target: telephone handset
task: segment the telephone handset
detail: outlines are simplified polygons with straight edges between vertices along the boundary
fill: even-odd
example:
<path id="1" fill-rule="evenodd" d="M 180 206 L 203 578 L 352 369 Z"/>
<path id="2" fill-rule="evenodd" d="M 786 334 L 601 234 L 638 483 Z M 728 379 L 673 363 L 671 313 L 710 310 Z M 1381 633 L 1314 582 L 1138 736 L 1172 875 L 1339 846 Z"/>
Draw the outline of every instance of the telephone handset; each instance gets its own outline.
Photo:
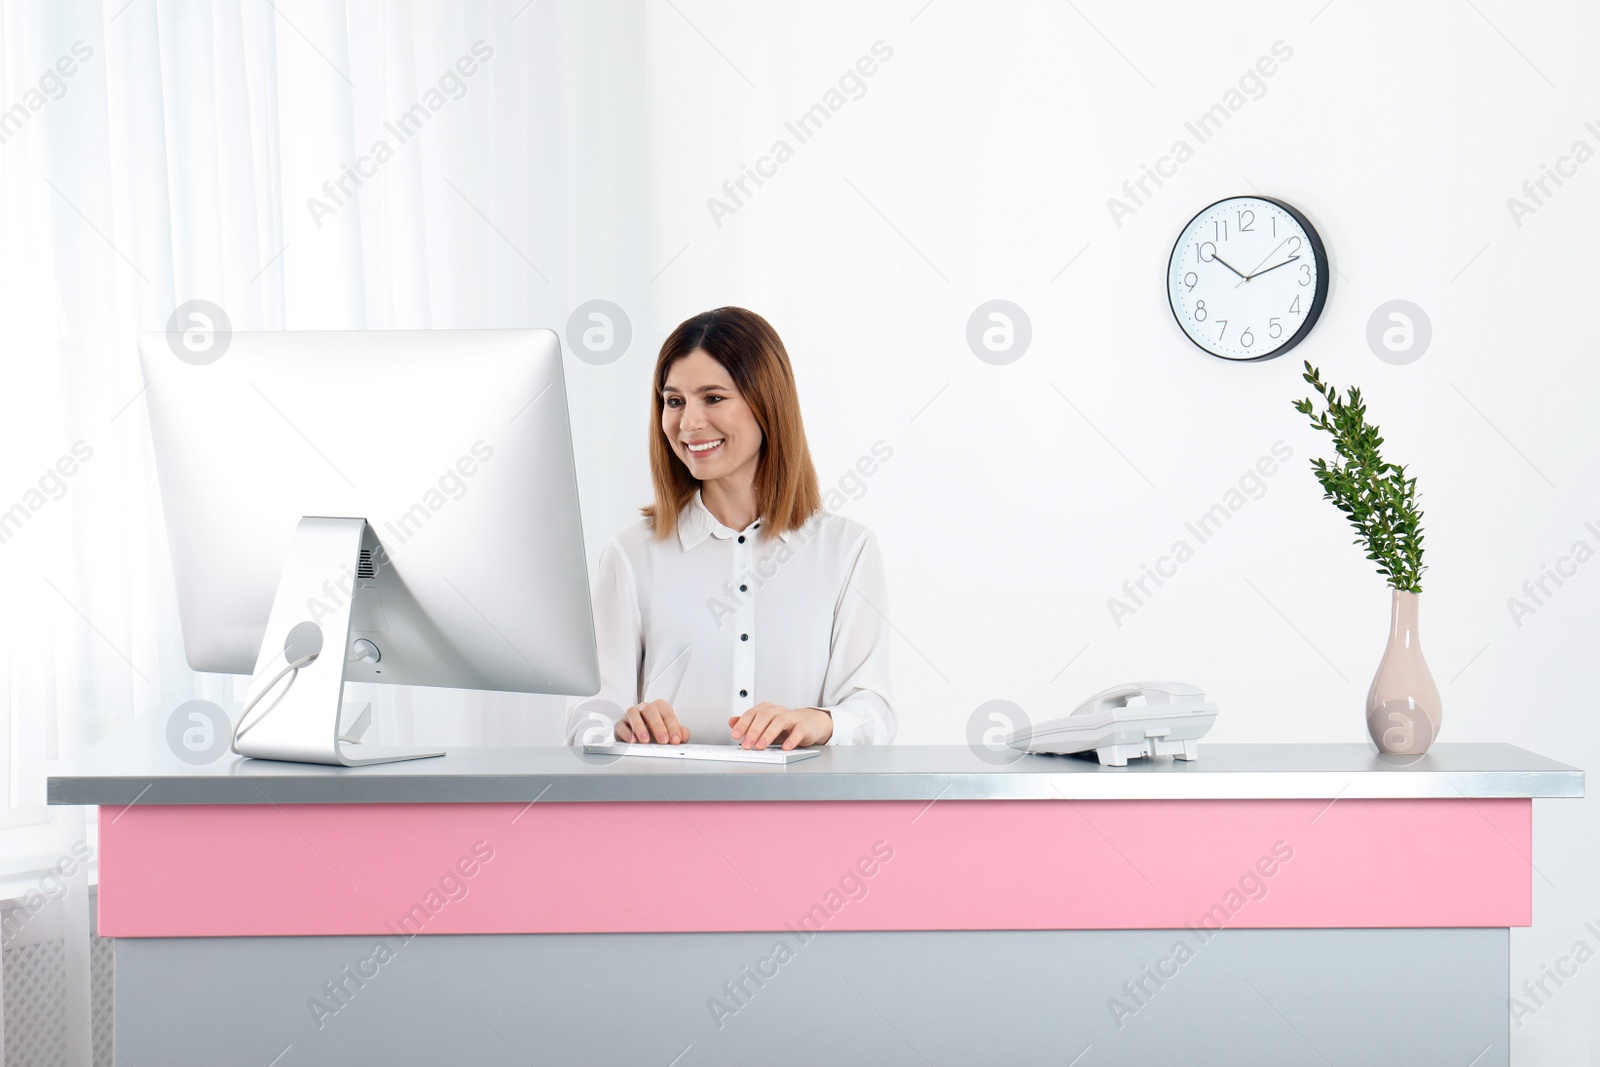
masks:
<path id="1" fill-rule="evenodd" d="M 1074 710 L 1073 716 L 1091 714 L 1108 708 L 1129 706 L 1132 700 L 1143 698 L 1145 706 L 1190 703 L 1200 703 L 1204 701 L 1203 691 L 1196 686 L 1174 682 L 1144 682 L 1111 687 L 1087 699 Z"/>
<path id="2" fill-rule="evenodd" d="M 1202 690 L 1190 684 L 1171 682 L 1142 682 L 1111 687 L 1087 699 L 1068 716 L 1014 731 L 1005 739 L 1008 746 L 1032 753 L 1063 754 L 1095 752 L 1103 766 L 1125 766 L 1129 758 L 1166 755 L 1185 760 L 1198 759 L 1198 739 L 1208 731 L 1216 718 L 1217 704 L 1206 701 Z"/>

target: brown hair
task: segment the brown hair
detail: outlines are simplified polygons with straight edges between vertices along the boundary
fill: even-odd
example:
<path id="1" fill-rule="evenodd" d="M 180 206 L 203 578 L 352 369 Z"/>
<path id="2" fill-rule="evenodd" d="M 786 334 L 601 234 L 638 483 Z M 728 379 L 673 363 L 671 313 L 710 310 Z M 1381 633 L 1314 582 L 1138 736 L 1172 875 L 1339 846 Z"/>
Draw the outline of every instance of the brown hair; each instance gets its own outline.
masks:
<path id="1" fill-rule="evenodd" d="M 672 450 L 661 429 L 666 377 L 673 362 L 703 349 L 727 371 L 740 394 L 749 405 L 763 435 L 755 479 L 756 501 L 767 537 L 798 528 L 821 507 L 821 494 L 805 435 L 791 363 L 779 335 L 761 315 L 739 307 L 724 307 L 700 313 L 679 325 L 664 341 L 656 364 L 651 402 L 650 457 L 655 502 L 640 509 L 653 533 L 662 540 L 676 532 L 679 514 L 692 500 L 701 483 Z"/>

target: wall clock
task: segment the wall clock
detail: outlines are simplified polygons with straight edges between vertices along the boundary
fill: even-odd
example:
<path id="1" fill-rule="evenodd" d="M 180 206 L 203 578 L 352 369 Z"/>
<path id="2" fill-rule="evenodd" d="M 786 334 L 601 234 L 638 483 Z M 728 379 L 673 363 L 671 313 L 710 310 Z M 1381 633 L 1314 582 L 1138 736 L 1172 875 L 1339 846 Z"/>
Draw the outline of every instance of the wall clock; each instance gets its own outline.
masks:
<path id="1" fill-rule="evenodd" d="M 1314 327 L 1327 298 L 1329 270 L 1324 245 L 1314 227 L 1302 213 L 1283 201 L 1261 196 L 1239 196 L 1221 200 L 1200 211 L 1184 228 L 1173 248 L 1169 262 L 1167 286 L 1170 306 L 1179 325 L 1194 344 L 1214 356 L 1235 361 L 1263 360 L 1280 354 L 1296 346 Z"/>

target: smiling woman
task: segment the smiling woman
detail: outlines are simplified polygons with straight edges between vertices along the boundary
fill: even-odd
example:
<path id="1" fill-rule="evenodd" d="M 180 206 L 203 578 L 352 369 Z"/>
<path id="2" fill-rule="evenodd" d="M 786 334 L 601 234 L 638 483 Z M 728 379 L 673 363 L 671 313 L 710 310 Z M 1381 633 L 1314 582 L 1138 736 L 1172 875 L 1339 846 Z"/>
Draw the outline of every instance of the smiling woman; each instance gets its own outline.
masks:
<path id="1" fill-rule="evenodd" d="M 808 448 L 790 360 L 776 332 L 760 315 L 731 306 L 702 313 L 681 324 L 664 342 L 655 369 L 649 432 L 654 503 L 640 509 L 644 517 L 615 535 L 600 554 L 594 599 L 602 683 L 599 694 L 569 703 L 567 736 L 570 744 L 604 741 L 738 743 L 745 747 L 889 743 L 897 730 L 890 699 L 886 582 L 875 536 L 859 522 L 825 511 Z M 735 583 L 742 595 L 733 613 L 706 610 L 720 591 Z M 773 576 L 751 590 L 747 576 L 754 571 Z"/>

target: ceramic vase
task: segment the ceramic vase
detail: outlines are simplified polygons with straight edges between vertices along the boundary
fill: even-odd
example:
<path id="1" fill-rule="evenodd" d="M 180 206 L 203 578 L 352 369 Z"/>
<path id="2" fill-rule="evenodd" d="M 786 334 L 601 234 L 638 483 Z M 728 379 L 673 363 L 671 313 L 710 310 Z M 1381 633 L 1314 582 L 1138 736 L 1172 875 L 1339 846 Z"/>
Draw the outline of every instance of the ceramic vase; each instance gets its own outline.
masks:
<path id="1" fill-rule="evenodd" d="M 1387 646 L 1368 693 L 1366 709 L 1368 732 L 1382 754 L 1418 755 L 1426 753 L 1437 737 L 1441 723 L 1442 706 L 1437 688 L 1422 654 L 1418 630 L 1419 594 L 1391 588 L 1391 627 Z"/>

